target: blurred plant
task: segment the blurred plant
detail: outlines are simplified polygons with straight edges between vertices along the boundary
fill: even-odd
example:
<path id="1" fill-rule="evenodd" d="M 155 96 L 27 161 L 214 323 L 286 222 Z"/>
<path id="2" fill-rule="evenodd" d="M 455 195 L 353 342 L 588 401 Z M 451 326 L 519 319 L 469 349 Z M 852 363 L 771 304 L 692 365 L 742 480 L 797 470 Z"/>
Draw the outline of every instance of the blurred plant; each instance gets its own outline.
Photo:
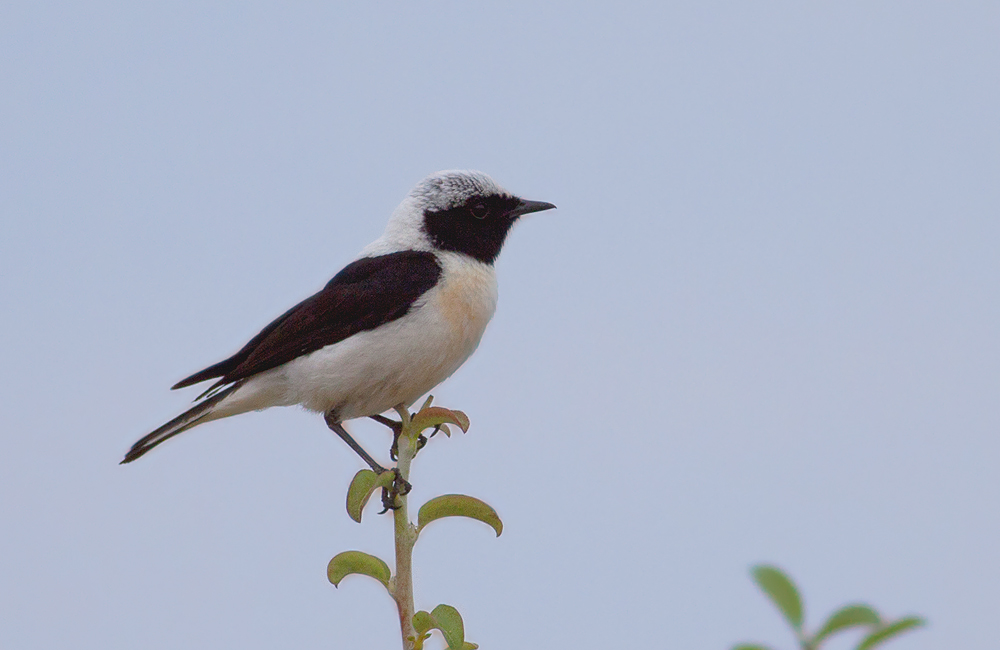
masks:
<path id="1" fill-rule="evenodd" d="M 360 470 L 351 482 L 347 497 L 347 510 L 350 517 L 360 523 L 363 509 L 376 489 L 382 489 L 383 513 L 392 509 L 394 521 L 396 574 L 392 574 L 386 562 L 372 555 L 359 551 L 346 551 L 335 556 L 328 565 L 328 578 L 336 587 L 349 573 L 369 576 L 382 584 L 397 604 L 404 650 L 421 650 L 434 629 L 443 635 L 449 650 L 474 650 L 478 645 L 465 641 L 463 619 L 453 606 L 441 604 L 429 611 L 414 611 L 412 572 L 412 550 L 421 531 L 431 522 L 444 517 L 461 516 L 479 520 L 491 526 L 499 537 L 502 531 L 502 523 L 494 509 L 482 501 L 469 496 L 452 494 L 436 497 L 419 507 L 416 526 L 408 518 L 408 502 L 410 464 L 416 454 L 427 442 L 422 431 L 433 428 L 431 436 L 440 431 L 450 437 L 449 424 L 457 426 L 465 433 L 469 427 L 469 420 L 463 412 L 430 406 L 433 397 L 429 397 L 420 410 L 412 416 L 404 406 L 395 408 L 401 419 L 399 423 L 383 418 L 378 419 L 396 430 L 391 454 L 398 460 L 396 467 L 380 474 L 368 469 Z"/>
<path id="2" fill-rule="evenodd" d="M 786 574 L 775 566 L 759 565 L 750 570 L 754 581 L 776 606 L 792 628 L 802 650 L 818 650 L 823 643 L 836 633 L 855 628 L 863 628 L 866 633 L 854 650 L 870 650 L 907 631 L 926 624 L 921 617 L 909 616 L 893 621 L 886 620 L 871 606 L 864 604 L 853 604 L 842 607 L 831 615 L 815 634 L 810 636 L 804 629 L 803 605 L 797 588 Z M 738 644 L 731 650 L 772 650 L 767 646 L 757 644 Z"/>

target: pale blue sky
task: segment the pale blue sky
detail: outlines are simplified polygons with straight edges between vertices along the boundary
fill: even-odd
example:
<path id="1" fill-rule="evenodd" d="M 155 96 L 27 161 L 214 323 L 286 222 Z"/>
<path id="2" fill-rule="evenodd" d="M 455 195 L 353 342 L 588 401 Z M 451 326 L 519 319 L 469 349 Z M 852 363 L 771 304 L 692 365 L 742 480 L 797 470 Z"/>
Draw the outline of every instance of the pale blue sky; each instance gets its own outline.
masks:
<path id="1" fill-rule="evenodd" d="M 1000 5 L 994 2 L 538 3 L 378 2 L 347 9 L 295 3 L 4 3 L 0 10 L 0 270 L 3 432 L 0 443 L 0 644 L 4 648 L 394 648 L 398 643 L 393 605 L 377 584 L 355 577 L 334 590 L 324 575 L 330 556 L 353 547 L 391 558 L 390 521 L 370 511 L 360 527 L 344 513 L 344 490 L 360 463 L 315 415 L 284 408 L 205 425 L 125 468 L 116 464 L 131 442 L 183 409 L 198 390 L 170 393 L 170 384 L 234 351 L 271 319 L 317 289 L 381 231 L 391 210 L 417 180 L 441 168 L 477 168 L 523 196 L 559 205 L 518 225 L 498 263 L 501 304 L 476 356 L 436 393 L 441 404 L 464 409 L 474 422 L 467 436 L 433 442 L 414 464 L 414 499 L 458 491 L 487 499 L 505 520 L 502 538 L 476 522 L 445 521 L 427 529 L 415 552 L 417 607 L 449 603 L 464 613 L 469 638 L 489 649 L 650 647 L 722 650 L 743 639 L 792 648 L 791 636 L 746 575 L 752 563 L 775 562 L 787 568 L 804 589 L 810 623 L 848 600 L 866 599 L 890 615 L 924 613 L 932 625 L 892 645 L 899 650 L 991 647 L 1000 603 L 1000 341 Z M 354 431 L 384 459 L 387 434 L 367 423 Z"/>

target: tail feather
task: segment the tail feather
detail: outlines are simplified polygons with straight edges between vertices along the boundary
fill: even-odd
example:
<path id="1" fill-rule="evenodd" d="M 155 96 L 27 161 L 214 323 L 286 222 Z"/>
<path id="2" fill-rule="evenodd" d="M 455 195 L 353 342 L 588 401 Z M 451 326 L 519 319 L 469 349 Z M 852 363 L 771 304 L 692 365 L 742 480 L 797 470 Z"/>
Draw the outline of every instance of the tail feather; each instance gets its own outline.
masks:
<path id="1" fill-rule="evenodd" d="M 197 425 L 213 411 L 216 405 L 240 387 L 243 382 L 239 382 L 209 397 L 183 413 L 142 438 L 133 445 L 119 464 L 125 464 L 134 461 L 158 445 L 170 438 Z"/>

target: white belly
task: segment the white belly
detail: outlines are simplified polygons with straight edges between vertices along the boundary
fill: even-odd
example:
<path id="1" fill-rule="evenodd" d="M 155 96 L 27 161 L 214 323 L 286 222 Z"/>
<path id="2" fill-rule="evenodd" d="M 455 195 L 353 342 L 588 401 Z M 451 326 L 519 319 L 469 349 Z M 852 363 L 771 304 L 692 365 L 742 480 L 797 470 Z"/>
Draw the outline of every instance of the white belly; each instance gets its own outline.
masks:
<path id="1" fill-rule="evenodd" d="M 475 350 L 496 307 L 497 287 L 494 268 L 455 253 L 439 253 L 443 269 L 440 282 L 414 304 L 406 316 L 372 330 L 364 332 L 290 362 L 280 369 L 287 391 L 286 403 L 298 403 L 308 409 L 323 412 L 335 409 L 342 420 L 382 413 L 399 404 L 410 405 L 454 373 Z"/>

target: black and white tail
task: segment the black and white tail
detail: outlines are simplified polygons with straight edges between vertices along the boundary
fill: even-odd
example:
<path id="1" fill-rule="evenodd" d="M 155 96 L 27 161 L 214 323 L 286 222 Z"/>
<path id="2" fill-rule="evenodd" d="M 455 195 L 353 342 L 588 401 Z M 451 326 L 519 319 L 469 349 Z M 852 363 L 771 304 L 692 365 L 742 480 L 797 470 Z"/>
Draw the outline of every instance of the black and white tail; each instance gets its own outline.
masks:
<path id="1" fill-rule="evenodd" d="M 230 395 L 241 386 L 243 382 L 238 382 L 205 399 L 193 407 L 137 441 L 128 452 L 120 464 L 128 463 L 137 459 L 164 441 L 202 422 L 213 412 L 220 402 Z"/>

